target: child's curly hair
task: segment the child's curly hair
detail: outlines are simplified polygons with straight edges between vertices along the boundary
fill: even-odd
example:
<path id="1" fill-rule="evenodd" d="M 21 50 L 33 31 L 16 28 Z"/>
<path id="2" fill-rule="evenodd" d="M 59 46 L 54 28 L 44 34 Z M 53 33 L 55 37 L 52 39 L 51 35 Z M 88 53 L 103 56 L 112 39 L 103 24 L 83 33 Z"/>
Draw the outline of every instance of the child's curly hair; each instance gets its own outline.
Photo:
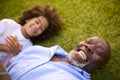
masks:
<path id="1" fill-rule="evenodd" d="M 57 11 L 55 7 L 53 8 L 52 9 L 48 3 L 44 8 L 39 5 L 37 5 L 34 7 L 25 11 L 24 11 L 23 15 L 19 18 L 19 25 L 20 23 L 23 27 L 24 24 L 26 24 L 26 20 L 28 20 L 32 18 L 38 17 L 39 16 L 43 16 L 48 20 L 49 24 L 48 28 L 41 34 L 39 36 L 30 38 L 30 40 L 34 43 L 39 41 L 40 42 L 41 42 L 46 39 L 47 39 L 53 35 L 58 33 L 61 29 L 61 27 L 63 23 L 61 19 L 60 18 L 59 13 L 58 15 Z"/>

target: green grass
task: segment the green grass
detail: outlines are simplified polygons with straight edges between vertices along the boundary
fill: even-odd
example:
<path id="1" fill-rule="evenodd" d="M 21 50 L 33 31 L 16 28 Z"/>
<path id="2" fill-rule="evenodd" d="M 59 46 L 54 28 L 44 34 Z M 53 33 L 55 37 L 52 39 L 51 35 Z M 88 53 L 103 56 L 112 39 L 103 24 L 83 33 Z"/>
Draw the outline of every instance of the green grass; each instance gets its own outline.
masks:
<path id="1" fill-rule="evenodd" d="M 0 19 L 6 18 L 10 18 L 15 20 L 18 21 L 18 17 L 21 16 L 22 12 L 27 8 L 29 8 L 39 3 L 40 4 L 43 6 L 47 3 L 49 3 L 57 8 L 64 22 L 64 24 L 62 28 L 62 31 L 57 35 L 41 43 L 37 43 L 44 46 L 50 46 L 58 44 L 62 46 L 65 50 L 69 52 L 74 46 L 76 44 L 84 39 L 88 37 L 95 36 L 99 36 L 105 38 L 110 43 L 112 51 L 112 54 L 110 62 L 105 66 L 104 70 L 98 73 L 93 74 L 92 76 L 92 80 L 120 80 L 120 67 L 119 69 L 120 63 L 120 59 L 119 61 L 120 55 L 120 0 L 0 0 Z"/>

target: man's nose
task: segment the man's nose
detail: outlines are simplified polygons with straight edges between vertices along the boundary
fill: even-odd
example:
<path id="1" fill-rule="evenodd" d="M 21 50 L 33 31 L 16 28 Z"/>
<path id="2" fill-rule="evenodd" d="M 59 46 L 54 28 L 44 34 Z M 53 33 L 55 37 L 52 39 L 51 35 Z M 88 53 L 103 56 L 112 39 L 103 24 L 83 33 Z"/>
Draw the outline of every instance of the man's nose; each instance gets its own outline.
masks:
<path id="1" fill-rule="evenodd" d="M 94 51 L 92 50 L 96 47 L 94 45 L 90 44 L 85 44 L 84 48 L 85 47 L 87 50 Z"/>

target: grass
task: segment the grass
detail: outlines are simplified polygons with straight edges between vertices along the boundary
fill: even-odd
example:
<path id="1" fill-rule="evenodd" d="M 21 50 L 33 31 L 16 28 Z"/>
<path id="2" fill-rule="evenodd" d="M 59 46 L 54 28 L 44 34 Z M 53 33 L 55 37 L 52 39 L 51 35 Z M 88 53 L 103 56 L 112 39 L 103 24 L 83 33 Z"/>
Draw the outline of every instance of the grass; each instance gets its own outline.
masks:
<path id="1" fill-rule="evenodd" d="M 33 6 L 38 3 L 44 6 L 47 3 L 49 3 L 57 8 L 64 22 L 64 24 L 62 28 L 62 31 L 57 35 L 41 43 L 37 43 L 44 46 L 50 46 L 58 44 L 62 46 L 65 50 L 69 52 L 74 46 L 74 45 L 88 37 L 95 36 L 99 36 L 105 38 L 110 43 L 112 51 L 112 54 L 110 62 L 104 67 L 103 71 L 96 73 L 92 75 L 92 80 L 120 80 L 120 67 L 119 69 L 120 63 L 120 59 L 119 61 L 120 55 L 120 0 L 33 0 L 20 0 L 20 2 L 17 0 L 0 0 L 0 19 L 6 18 L 10 18 L 15 20 L 17 21 L 19 16 L 21 16 L 22 12 L 27 8 L 29 8 Z"/>

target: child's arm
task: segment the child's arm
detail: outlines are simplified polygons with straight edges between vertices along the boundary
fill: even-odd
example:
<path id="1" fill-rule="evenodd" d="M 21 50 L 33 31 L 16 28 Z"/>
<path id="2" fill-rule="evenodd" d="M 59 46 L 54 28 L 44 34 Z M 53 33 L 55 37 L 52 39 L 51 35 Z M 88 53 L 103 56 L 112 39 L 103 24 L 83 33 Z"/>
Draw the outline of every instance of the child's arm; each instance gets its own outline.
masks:
<path id="1" fill-rule="evenodd" d="M 8 52 L 9 50 L 8 46 L 4 44 L 0 44 L 0 51 L 3 51 Z"/>
<path id="2" fill-rule="evenodd" d="M 13 55 L 13 56 L 18 54 L 21 50 L 22 49 L 22 45 L 18 42 L 18 38 L 15 36 L 8 36 L 6 39 L 7 44 L 9 51 L 9 53 Z"/>
<path id="3" fill-rule="evenodd" d="M 8 36 L 6 39 L 7 44 L 0 44 L 0 51 L 3 51 L 11 53 L 12 50 L 9 49 L 11 49 L 11 45 L 15 45 L 13 44 L 16 43 L 20 45 L 16 47 L 19 48 L 20 51 L 22 49 L 22 45 L 19 44 L 17 37 L 13 36 Z"/>
<path id="4" fill-rule="evenodd" d="M 5 69 L 2 64 L 0 60 L 0 80 L 11 80 L 10 76 L 9 76 L 5 70 Z"/>

